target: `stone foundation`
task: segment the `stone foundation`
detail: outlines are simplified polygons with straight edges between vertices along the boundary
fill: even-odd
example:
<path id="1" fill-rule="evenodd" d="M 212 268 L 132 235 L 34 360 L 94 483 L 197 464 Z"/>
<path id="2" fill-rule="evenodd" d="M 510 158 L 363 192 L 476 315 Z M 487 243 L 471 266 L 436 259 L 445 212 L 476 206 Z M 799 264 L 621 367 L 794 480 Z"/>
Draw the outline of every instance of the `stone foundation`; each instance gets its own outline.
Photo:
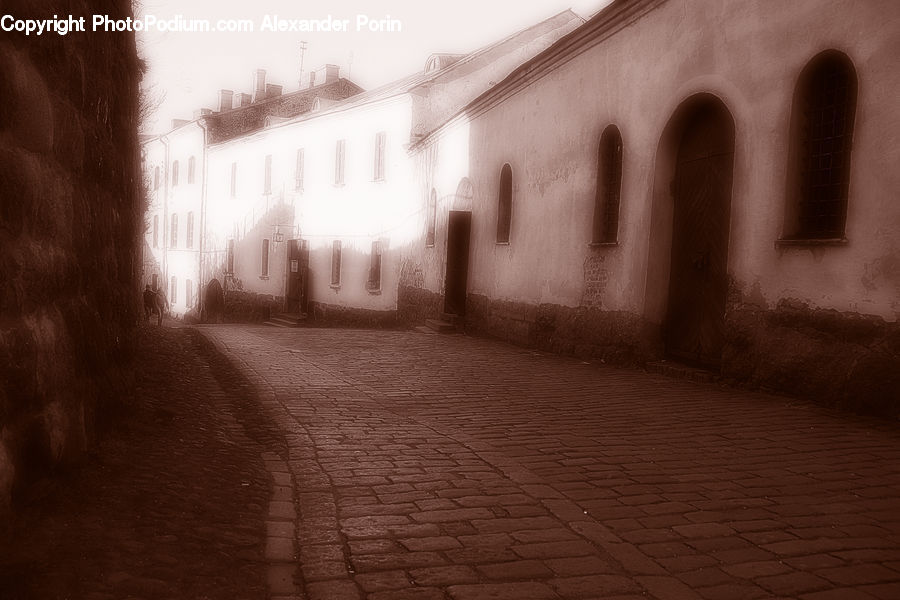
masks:
<path id="1" fill-rule="evenodd" d="M 267 295 L 235 290 L 230 290 L 225 293 L 224 306 L 224 323 L 256 323 L 268 320 L 274 314 L 281 312 L 284 305 L 284 297 Z"/>
<path id="2" fill-rule="evenodd" d="M 397 311 L 380 311 L 334 305 L 311 301 L 309 305 L 309 322 L 315 326 L 334 327 L 375 328 L 395 328 L 401 325 Z"/>
<path id="3" fill-rule="evenodd" d="M 783 301 L 775 310 L 768 310 L 750 306 L 732 306 L 726 316 L 726 339 L 720 374 L 723 379 L 744 387 L 785 393 L 843 409 L 896 419 L 900 418 L 900 324 L 886 322 L 879 318 L 827 310 L 813 310 L 799 302 Z M 471 293 L 467 299 L 467 312 L 464 322 L 466 332 L 498 338 L 516 344 L 552 352 L 629 366 L 640 366 L 665 357 L 661 328 L 632 313 L 605 311 L 589 307 L 568 307 L 550 304 L 533 305 L 492 299 Z M 438 315 L 443 304 L 443 296 L 421 289 L 404 287 L 400 294 L 400 316 L 404 323 L 419 324 Z"/>
<path id="4" fill-rule="evenodd" d="M 785 392 L 832 406 L 896 419 L 900 417 L 900 324 L 886 322 L 879 318 L 835 311 L 811 309 L 803 303 L 785 300 L 772 311 L 749 306 L 732 309 L 727 316 L 727 338 L 721 369 L 723 376 L 752 387 Z"/>

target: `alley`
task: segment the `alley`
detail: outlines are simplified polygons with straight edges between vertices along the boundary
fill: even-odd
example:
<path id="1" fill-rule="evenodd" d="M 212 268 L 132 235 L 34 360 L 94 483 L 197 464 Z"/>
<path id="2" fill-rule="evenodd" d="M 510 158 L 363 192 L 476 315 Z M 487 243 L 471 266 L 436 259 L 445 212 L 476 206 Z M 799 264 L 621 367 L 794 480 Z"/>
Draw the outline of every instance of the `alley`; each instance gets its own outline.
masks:
<path id="1" fill-rule="evenodd" d="M 269 504 L 269 585 L 276 597 L 398 599 L 685 598 L 900 598 L 900 430 L 893 424 L 835 412 L 791 399 L 684 381 L 544 354 L 479 338 L 411 332 L 221 326 L 199 329 L 253 381 L 265 409 L 285 433 L 287 452 L 280 496 Z"/>

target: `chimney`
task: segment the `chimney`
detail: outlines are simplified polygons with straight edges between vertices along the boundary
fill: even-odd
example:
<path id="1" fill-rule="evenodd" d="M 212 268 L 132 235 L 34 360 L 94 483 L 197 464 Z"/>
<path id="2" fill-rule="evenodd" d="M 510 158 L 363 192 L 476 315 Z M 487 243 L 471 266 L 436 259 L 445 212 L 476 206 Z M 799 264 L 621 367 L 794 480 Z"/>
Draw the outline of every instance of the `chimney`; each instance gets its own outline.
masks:
<path id="1" fill-rule="evenodd" d="M 268 99 L 277 97 L 282 95 L 283 85 L 267 84 L 266 88 L 265 97 Z"/>
<path id="2" fill-rule="evenodd" d="M 257 69 L 254 74 L 254 88 L 252 102 L 257 102 L 265 99 L 266 87 L 266 71 L 263 69 Z"/>
<path id="3" fill-rule="evenodd" d="M 327 84 L 337 81 L 339 77 L 340 66 L 331 64 L 326 64 L 324 67 L 325 75 L 325 79 L 324 83 Z"/>
<path id="4" fill-rule="evenodd" d="M 233 103 L 233 108 L 237 108 L 244 107 L 250 105 L 252 100 L 250 94 L 243 93 L 239 93 L 234 96 Z"/>
<path id="5" fill-rule="evenodd" d="M 311 88 L 315 86 L 316 75 L 316 71 L 315 70 L 311 70 L 309 74 L 309 88 Z"/>
<path id="6" fill-rule="evenodd" d="M 222 112 L 231 109 L 233 105 L 233 98 L 234 94 L 232 90 L 220 89 L 218 95 L 218 112 Z"/>
<path id="7" fill-rule="evenodd" d="M 193 118 L 195 119 L 212 114 L 213 110 L 206 108 L 201 108 L 195 110 L 193 114 Z"/>

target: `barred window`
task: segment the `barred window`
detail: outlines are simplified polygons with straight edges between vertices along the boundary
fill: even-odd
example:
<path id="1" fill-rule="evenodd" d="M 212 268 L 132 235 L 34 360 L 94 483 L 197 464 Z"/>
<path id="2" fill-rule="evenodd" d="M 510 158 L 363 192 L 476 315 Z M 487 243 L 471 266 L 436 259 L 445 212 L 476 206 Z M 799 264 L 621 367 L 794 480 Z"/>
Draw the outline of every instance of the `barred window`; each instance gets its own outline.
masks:
<path id="1" fill-rule="evenodd" d="M 382 266 L 382 246 L 381 241 L 377 240 L 372 242 L 369 273 L 366 286 L 368 291 L 379 291 L 381 288 Z"/>
<path id="2" fill-rule="evenodd" d="M 345 140 L 341 139 L 336 142 L 335 159 L 335 185 L 343 185 L 345 181 Z"/>
<path id="3" fill-rule="evenodd" d="M 620 133 L 615 125 L 609 125 L 601 136 L 598 153 L 597 182 L 594 209 L 592 233 L 592 243 L 616 243 L 617 239 L 622 171 L 622 165 L 623 147 Z"/>
<path id="4" fill-rule="evenodd" d="M 261 277 L 268 277 L 269 271 L 269 253 L 270 239 L 262 239 L 261 256 Z"/>
<path id="5" fill-rule="evenodd" d="M 342 240 L 334 240 L 332 244 L 331 280 L 331 285 L 336 287 L 340 285 L 341 281 Z"/>
<path id="6" fill-rule="evenodd" d="M 497 233 L 496 241 L 499 243 L 508 243 L 510 239 L 512 200 L 512 173 L 511 166 L 507 163 L 501 168 L 498 210 Z"/>
<path id="7" fill-rule="evenodd" d="M 434 246 L 435 244 L 436 218 L 437 198 L 436 189 L 432 189 L 429 199 L 427 209 L 427 221 L 426 246 Z"/>
<path id="8" fill-rule="evenodd" d="M 792 125 L 791 196 L 789 203 L 796 203 L 793 208 L 789 206 L 789 224 L 786 232 L 789 238 L 802 239 L 842 239 L 845 233 L 850 173 L 850 161 L 858 82 L 855 70 L 849 58 L 841 52 L 830 50 L 819 54 L 808 63 L 799 77 L 794 97 Z"/>
<path id="9" fill-rule="evenodd" d="M 374 181 L 383 181 L 385 177 L 385 164 L 384 160 L 385 156 L 386 136 L 386 132 L 380 132 L 376 134 L 375 147 Z"/>

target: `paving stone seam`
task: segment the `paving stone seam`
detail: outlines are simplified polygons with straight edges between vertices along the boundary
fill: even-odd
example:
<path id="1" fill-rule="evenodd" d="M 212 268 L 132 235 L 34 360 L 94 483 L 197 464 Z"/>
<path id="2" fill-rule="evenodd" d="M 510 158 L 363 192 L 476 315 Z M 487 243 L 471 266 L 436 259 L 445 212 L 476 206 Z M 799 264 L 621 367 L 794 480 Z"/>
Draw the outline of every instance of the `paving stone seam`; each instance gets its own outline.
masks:
<path id="1" fill-rule="evenodd" d="M 263 452 L 262 456 L 265 467 L 271 479 L 270 501 L 266 521 L 267 526 L 265 556 L 267 563 L 267 582 L 270 597 L 276 597 L 282 600 L 307 600 L 303 590 L 296 582 L 302 580 L 297 559 L 297 520 L 295 508 L 297 504 L 296 489 L 292 475 L 288 486 L 279 486 L 276 473 L 290 473 L 286 462 L 275 453 Z M 218 337 L 197 329 L 219 355 L 245 376 L 253 387 L 261 407 L 271 413 L 272 404 L 277 402 L 275 392 L 265 379 L 240 357 L 235 353 Z M 290 500 L 275 500 L 275 490 L 279 487 L 288 487 L 290 491 Z M 276 424 L 281 424 L 280 415 L 270 414 Z M 276 535 L 271 531 L 280 524 Z"/>

